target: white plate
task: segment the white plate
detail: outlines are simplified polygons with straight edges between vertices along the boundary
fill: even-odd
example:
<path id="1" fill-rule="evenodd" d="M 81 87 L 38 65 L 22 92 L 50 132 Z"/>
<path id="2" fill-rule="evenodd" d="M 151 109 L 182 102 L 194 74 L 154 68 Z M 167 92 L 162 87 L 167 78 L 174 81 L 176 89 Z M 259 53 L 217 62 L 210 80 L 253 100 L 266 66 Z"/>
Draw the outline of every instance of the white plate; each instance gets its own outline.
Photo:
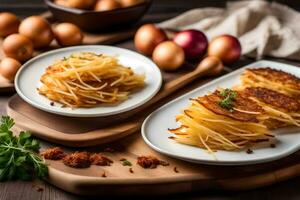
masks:
<path id="1" fill-rule="evenodd" d="M 270 146 L 262 148 L 255 147 L 252 154 L 247 154 L 245 150 L 236 152 L 224 151 L 217 151 L 215 154 L 217 160 L 205 150 L 199 148 L 177 143 L 168 138 L 171 134 L 166 130 L 169 128 L 175 128 L 180 125 L 175 121 L 175 116 L 183 109 L 189 105 L 189 98 L 193 98 L 207 94 L 209 91 L 213 91 L 219 87 L 229 88 L 239 83 L 239 78 L 242 73 L 247 68 L 269 67 L 285 71 L 300 77 L 300 69 L 294 66 L 288 65 L 286 64 L 262 60 L 249 65 L 222 77 L 211 82 L 188 93 L 172 101 L 158 109 L 148 116 L 144 122 L 142 128 L 142 135 L 145 142 L 156 151 L 176 158 L 192 162 L 199 163 L 217 165 L 240 165 L 260 163 L 275 160 L 286 156 L 298 150 L 300 145 L 300 128 L 287 128 L 274 131 L 277 139 L 276 148 L 270 148 Z"/>
<path id="2" fill-rule="evenodd" d="M 135 108 L 143 104 L 152 98 L 160 89 L 162 81 L 162 77 L 159 69 L 151 60 L 139 54 L 129 50 L 115 47 L 98 45 L 92 45 L 88 46 L 79 46 L 59 49 L 42 54 L 32 59 L 23 65 L 16 75 L 15 82 L 16 90 L 20 97 L 28 103 L 35 107 L 48 112 L 66 116 L 79 117 L 95 117 L 106 116 L 121 113 Z M 92 52 L 100 54 L 114 55 L 118 57 L 120 63 L 126 66 L 130 66 L 135 72 L 140 74 L 144 73 L 146 77 L 145 83 L 145 87 L 139 91 L 130 95 L 129 99 L 115 106 L 101 106 L 93 108 L 79 108 L 73 109 L 65 107 L 63 109 L 57 102 L 54 107 L 50 105 L 50 100 L 38 93 L 37 88 L 41 86 L 40 78 L 44 73 L 46 68 L 57 60 L 61 59 L 70 55 L 76 52 Z"/>

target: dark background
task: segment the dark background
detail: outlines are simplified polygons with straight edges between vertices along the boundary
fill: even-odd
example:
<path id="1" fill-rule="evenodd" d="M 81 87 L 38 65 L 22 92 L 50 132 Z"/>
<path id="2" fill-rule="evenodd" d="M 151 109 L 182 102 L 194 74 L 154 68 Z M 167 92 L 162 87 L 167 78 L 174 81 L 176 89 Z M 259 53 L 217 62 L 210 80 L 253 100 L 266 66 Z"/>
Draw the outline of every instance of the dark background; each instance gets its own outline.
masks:
<path id="1" fill-rule="evenodd" d="M 219 200 L 236 199 L 247 200 L 266 199 L 275 200 L 279 199 L 300 200 L 300 176 L 274 185 L 254 190 L 236 192 L 214 191 L 208 191 L 191 194 L 183 194 L 163 197 L 163 199 L 190 199 Z M 77 195 L 76 196 L 65 192 L 46 183 L 40 182 L 36 183 L 28 182 L 15 181 L 13 182 L 0 183 L 0 200 L 20 200 L 33 200 L 42 199 L 46 200 L 51 199 L 63 200 L 78 199 L 113 199 L 110 197 L 81 197 Z M 185 11 L 193 8 L 210 6 L 217 7 L 224 7 L 227 1 L 215 0 L 154 0 L 152 6 L 147 15 L 143 18 L 142 22 L 159 22 L 176 16 Z M 13 12 L 21 16 L 26 16 L 38 14 L 47 10 L 42 0 L 0 0 L 0 12 L 5 11 Z M 283 3 L 295 9 L 300 11 L 300 0 L 280 0 L 276 2 L 280 2 Z M 128 40 L 115 45 L 128 48 L 132 48 L 132 42 Z M 35 189 L 34 184 L 37 184 L 43 187 L 43 191 L 39 192 Z M 6 101 L 9 96 L 1 96 L 1 101 Z M 150 198 L 140 197 L 136 199 L 154 199 L 154 197 Z M 241 62 L 247 63 L 251 62 L 251 60 L 242 60 Z M 135 199 L 133 198 L 128 198 L 118 197 L 121 199 Z M 152 192 L 150 191 L 145 191 L 145 194 Z M 299 65 L 300 63 L 293 63 Z M 156 200 L 159 197 L 155 197 Z"/>

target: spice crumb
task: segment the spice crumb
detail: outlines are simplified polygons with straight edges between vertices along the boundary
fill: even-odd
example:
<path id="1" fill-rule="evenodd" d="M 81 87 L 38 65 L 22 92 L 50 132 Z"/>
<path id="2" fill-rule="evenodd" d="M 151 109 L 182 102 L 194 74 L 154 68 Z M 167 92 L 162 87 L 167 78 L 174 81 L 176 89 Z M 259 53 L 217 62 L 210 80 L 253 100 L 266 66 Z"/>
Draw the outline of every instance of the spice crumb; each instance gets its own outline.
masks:
<path id="1" fill-rule="evenodd" d="M 94 153 L 90 155 L 90 161 L 92 165 L 105 166 L 110 166 L 113 162 L 112 160 L 105 156 L 100 153 Z"/>
<path id="2" fill-rule="evenodd" d="M 129 172 L 131 173 L 135 173 L 134 172 L 132 168 L 129 168 Z"/>
<path id="3" fill-rule="evenodd" d="M 66 155 L 60 147 L 52 147 L 54 148 L 50 148 L 45 150 L 41 153 L 41 157 L 42 155 L 45 159 L 52 160 L 59 160 L 63 159 Z"/>
<path id="4" fill-rule="evenodd" d="M 102 177 L 105 177 L 103 178 L 107 177 L 105 172 L 103 172 Z"/>
<path id="5" fill-rule="evenodd" d="M 174 167 L 173 169 L 175 173 L 179 173 L 178 169 L 176 168 L 178 167 Z"/>
<path id="6" fill-rule="evenodd" d="M 254 152 L 250 149 L 247 149 L 246 153 L 248 154 L 252 154 Z"/>
<path id="7" fill-rule="evenodd" d="M 127 159 L 125 158 L 120 158 L 119 161 L 125 161 Z"/>
<path id="8" fill-rule="evenodd" d="M 271 148 L 275 148 L 277 146 L 273 143 L 271 144 L 270 145 Z"/>
<path id="9" fill-rule="evenodd" d="M 50 102 L 50 105 L 53 106 L 54 106 L 54 102 Z"/>
<path id="10" fill-rule="evenodd" d="M 177 139 L 173 136 L 169 136 L 171 137 L 167 137 L 170 139 Z"/>
<path id="11" fill-rule="evenodd" d="M 63 163 L 68 166 L 70 167 L 77 168 L 86 168 L 90 167 L 91 163 L 90 158 L 90 154 L 87 152 L 77 152 L 70 154 L 64 157 L 63 159 Z"/>
<path id="12" fill-rule="evenodd" d="M 137 159 L 137 164 L 144 168 L 148 168 L 152 169 L 157 168 L 158 165 L 167 166 L 170 164 L 164 161 L 160 160 L 153 156 L 139 156 Z"/>

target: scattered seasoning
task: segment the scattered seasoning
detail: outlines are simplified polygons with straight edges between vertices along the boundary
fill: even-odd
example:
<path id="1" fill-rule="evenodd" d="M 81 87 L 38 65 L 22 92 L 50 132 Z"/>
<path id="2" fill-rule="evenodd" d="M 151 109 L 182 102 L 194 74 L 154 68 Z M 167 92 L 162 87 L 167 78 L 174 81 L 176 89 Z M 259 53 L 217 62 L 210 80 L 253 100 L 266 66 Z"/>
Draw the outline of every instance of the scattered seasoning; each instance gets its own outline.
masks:
<path id="1" fill-rule="evenodd" d="M 103 172 L 102 177 L 105 177 L 103 178 L 107 177 L 105 172 Z"/>
<path id="2" fill-rule="evenodd" d="M 132 166 L 132 163 L 126 159 L 122 160 L 120 161 L 122 161 L 122 165 L 125 166 Z"/>
<path id="3" fill-rule="evenodd" d="M 54 106 L 54 102 L 50 102 L 50 105 L 53 106 Z"/>
<path id="4" fill-rule="evenodd" d="M 105 156 L 100 153 L 94 153 L 90 155 L 90 162 L 92 165 L 105 166 L 110 166 L 113 162 L 112 160 Z"/>
<path id="5" fill-rule="evenodd" d="M 173 136 L 171 136 L 169 137 L 168 138 L 173 140 L 177 138 Z"/>
<path id="6" fill-rule="evenodd" d="M 132 168 L 129 168 L 129 172 L 131 173 L 135 173 L 134 172 Z"/>
<path id="7" fill-rule="evenodd" d="M 176 168 L 178 167 L 174 167 L 173 169 L 175 173 L 179 173 L 178 169 Z"/>
<path id="8" fill-rule="evenodd" d="M 276 144 L 272 143 L 270 145 L 271 148 L 275 148 L 276 146 Z"/>
<path id="9" fill-rule="evenodd" d="M 167 166 L 170 164 L 164 161 L 160 160 L 153 156 L 139 156 L 137 159 L 137 164 L 144 168 L 148 168 L 153 169 L 157 167 L 158 165 Z"/>
<path id="10" fill-rule="evenodd" d="M 127 159 L 125 158 L 120 158 L 119 161 L 125 161 Z"/>
<path id="11" fill-rule="evenodd" d="M 234 102 L 237 95 L 237 92 L 227 88 L 226 89 L 220 92 L 220 96 L 223 97 L 224 97 L 224 99 L 218 102 L 219 106 L 230 111 L 231 112 L 233 112 L 233 105 L 234 107 L 233 102 Z"/>
<path id="12" fill-rule="evenodd" d="M 91 164 L 90 160 L 90 156 L 88 152 L 76 152 L 65 156 L 63 159 L 63 163 L 68 166 L 70 167 L 77 168 L 88 168 Z"/>
<path id="13" fill-rule="evenodd" d="M 248 154 L 252 154 L 254 152 L 250 149 L 247 149 L 246 153 Z"/>
<path id="14" fill-rule="evenodd" d="M 66 155 L 60 147 L 55 147 L 47 149 L 41 153 L 41 157 L 42 155 L 45 159 L 54 160 L 59 160 L 63 159 Z"/>

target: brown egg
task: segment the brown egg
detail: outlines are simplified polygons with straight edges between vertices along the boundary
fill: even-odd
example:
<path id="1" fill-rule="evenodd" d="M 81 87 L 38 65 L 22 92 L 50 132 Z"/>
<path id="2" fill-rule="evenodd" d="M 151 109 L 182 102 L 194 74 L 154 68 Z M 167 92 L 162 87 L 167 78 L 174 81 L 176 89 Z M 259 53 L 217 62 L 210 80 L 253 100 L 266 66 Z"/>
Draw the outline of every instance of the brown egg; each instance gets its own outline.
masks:
<path id="1" fill-rule="evenodd" d="M 164 31 L 153 24 L 146 24 L 142 26 L 137 30 L 137 31 L 134 38 L 134 43 L 137 50 L 146 55 L 151 56 L 154 49 L 158 44 L 168 39 Z"/>
<path id="2" fill-rule="evenodd" d="M 166 41 L 161 43 L 154 49 L 153 54 L 153 60 L 162 70 L 171 71 L 178 69 L 184 62 L 185 58 L 184 50 L 178 45 L 175 42 L 171 41 Z"/>
<path id="3" fill-rule="evenodd" d="M 30 39 L 27 38 L 27 37 L 20 34 L 12 34 L 4 39 L 2 47 L 4 52 L 7 56 L 15 59 L 21 62 L 25 61 L 32 57 L 33 53 L 33 44 Z"/>
<path id="4" fill-rule="evenodd" d="M 98 0 L 96 4 L 95 5 L 94 10 L 97 11 L 107 11 L 116 9 L 121 7 L 120 3 L 118 1 L 114 0 Z"/>
<path id="5" fill-rule="evenodd" d="M 12 82 L 14 81 L 14 78 L 17 72 L 21 66 L 21 63 L 16 60 L 12 58 L 10 58 L 6 57 L 8 58 L 3 58 L 1 62 L 0 63 L 0 73 L 3 77 Z"/>
<path id="6" fill-rule="evenodd" d="M 17 16 L 11 13 L 7 12 L 2 12 L 4 13 L 0 13 L 0 37 L 5 37 L 11 34 L 16 33 L 18 32 L 18 28 L 20 23 L 20 21 Z"/>
<path id="7" fill-rule="evenodd" d="M 19 27 L 19 33 L 29 38 L 33 43 L 35 48 L 41 48 L 49 46 L 52 41 L 54 38 L 53 32 L 52 32 L 50 24 L 42 17 L 38 16 L 32 16 L 27 18 L 22 21 Z"/>
<path id="8" fill-rule="evenodd" d="M 119 0 L 120 3 L 122 7 L 129 7 L 145 2 L 142 0 Z"/>
<path id="9" fill-rule="evenodd" d="M 60 23 L 62 24 L 58 24 L 53 30 L 55 35 L 55 37 L 59 45 L 64 46 L 71 46 L 78 45 L 82 44 L 83 39 L 83 35 L 82 32 L 79 27 L 71 23 Z"/>
<path id="10" fill-rule="evenodd" d="M 96 0 L 67 0 L 67 7 L 70 7 L 80 9 L 89 9 L 93 8 L 94 4 L 95 6 Z"/>

